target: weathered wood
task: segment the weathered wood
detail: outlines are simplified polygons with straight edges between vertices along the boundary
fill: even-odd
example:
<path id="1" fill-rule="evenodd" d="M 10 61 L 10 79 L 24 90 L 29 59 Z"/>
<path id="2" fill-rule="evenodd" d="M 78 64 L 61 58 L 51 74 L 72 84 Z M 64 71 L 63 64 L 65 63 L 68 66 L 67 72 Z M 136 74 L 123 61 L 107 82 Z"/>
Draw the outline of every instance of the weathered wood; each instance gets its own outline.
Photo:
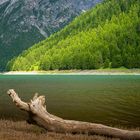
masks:
<path id="1" fill-rule="evenodd" d="M 38 96 L 36 93 L 32 100 L 28 103 L 21 101 L 21 100 L 16 92 L 12 89 L 10 89 L 9 91 L 8 89 L 8 94 L 13 100 L 17 107 L 29 113 L 29 118 L 28 122 L 31 123 L 32 123 L 45 128 L 46 130 L 55 132 L 60 133 L 70 133 L 74 134 L 78 133 L 87 134 L 93 134 L 102 135 L 119 138 L 127 140 L 140 140 L 140 131 L 134 131 L 124 130 L 107 126 L 100 124 L 85 122 L 76 121 L 72 120 L 65 120 L 56 116 L 53 115 L 47 112 L 45 104 L 45 96 Z"/>

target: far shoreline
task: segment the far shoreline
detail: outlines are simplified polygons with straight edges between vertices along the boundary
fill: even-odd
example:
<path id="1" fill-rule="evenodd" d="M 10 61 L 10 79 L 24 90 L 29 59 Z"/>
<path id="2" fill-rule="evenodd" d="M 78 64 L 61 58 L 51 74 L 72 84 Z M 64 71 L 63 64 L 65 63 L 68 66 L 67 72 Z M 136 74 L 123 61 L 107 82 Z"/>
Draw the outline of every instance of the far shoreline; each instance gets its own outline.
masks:
<path id="1" fill-rule="evenodd" d="M 90 70 L 58 70 L 42 71 L 15 71 L 1 72 L 0 74 L 3 75 L 140 75 L 140 69 L 123 69 L 117 68 L 119 69 L 106 69 Z"/>

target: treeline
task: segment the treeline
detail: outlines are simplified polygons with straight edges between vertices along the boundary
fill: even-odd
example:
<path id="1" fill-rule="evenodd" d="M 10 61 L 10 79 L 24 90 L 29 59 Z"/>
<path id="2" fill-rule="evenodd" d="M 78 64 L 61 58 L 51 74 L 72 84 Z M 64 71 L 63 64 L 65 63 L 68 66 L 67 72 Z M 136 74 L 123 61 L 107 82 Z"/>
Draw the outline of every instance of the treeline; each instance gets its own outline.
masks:
<path id="1" fill-rule="evenodd" d="M 37 70 L 70 69 L 86 69 L 111 68 L 117 68 L 123 66 L 127 68 L 140 68 L 140 0 L 105 0 L 103 3 L 99 4 L 94 8 L 83 14 L 75 19 L 72 23 L 67 26 L 62 30 L 60 32 L 56 33 L 49 38 L 35 45 L 26 51 L 25 51 L 18 57 L 12 60 L 8 63 L 7 70 L 27 70 L 25 71 L 33 70 Z"/>

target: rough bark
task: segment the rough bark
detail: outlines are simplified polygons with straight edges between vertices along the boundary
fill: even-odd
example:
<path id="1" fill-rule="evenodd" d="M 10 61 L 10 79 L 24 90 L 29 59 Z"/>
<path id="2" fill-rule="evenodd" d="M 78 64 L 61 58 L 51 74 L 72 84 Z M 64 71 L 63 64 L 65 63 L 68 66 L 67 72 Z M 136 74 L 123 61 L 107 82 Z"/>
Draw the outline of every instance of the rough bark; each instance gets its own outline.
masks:
<path id="1" fill-rule="evenodd" d="M 107 126 L 100 124 L 85 122 L 76 121 L 72 120 L 65 120 L 56 116 L 53 115 L 47 112 L 45 104 L 45 97 L 43 96 L 38 96 L 36 93 L 32 100 L 28 103 L 21 101 L 21 100 L 16 92 L 12 89 L 10 89 L 9 91 L 8 89 L 8 94 L 13 100 L 17 107 L 29 113 L 29 118 L 28 122 L 43 127 L 48 131 L 51 131 L 59 133 L 70 133 L 74 134 L 78 133 L 85 134 L 91 134 L 103 135 L 111 137 L 114 137 L 127 140 L 140 140 L 140 131 L 134 131 L 124 130 Z"/>

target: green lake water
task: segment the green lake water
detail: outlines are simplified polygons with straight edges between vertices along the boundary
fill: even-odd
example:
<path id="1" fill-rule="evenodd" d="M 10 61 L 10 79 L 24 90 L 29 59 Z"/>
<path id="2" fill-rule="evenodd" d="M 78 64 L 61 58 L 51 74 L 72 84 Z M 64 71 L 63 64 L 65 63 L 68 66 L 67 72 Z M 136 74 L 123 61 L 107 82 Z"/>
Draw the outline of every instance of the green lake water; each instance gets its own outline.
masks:
<path id="1" fill-rule="evenodd" d="M 26 119 L 26 113 L 23 112 L 16 108 L 11 99 L 6 93 L 8 89 L 13 88 L 19 95 L 23 100 L 28 101 L 31 99 L 35 92 L 46 96 L 46 103 L 48 112 L 64 118 L 66 119 L 70 119 L 100 123 L 109 125 L 113 126 L 136 127 L 140 127 L 140 76 L 130 75 L 117 75 L 119 76 L 113 75 L 80 75 L 0 75 L 0 118 L 19 120 Z"/>

